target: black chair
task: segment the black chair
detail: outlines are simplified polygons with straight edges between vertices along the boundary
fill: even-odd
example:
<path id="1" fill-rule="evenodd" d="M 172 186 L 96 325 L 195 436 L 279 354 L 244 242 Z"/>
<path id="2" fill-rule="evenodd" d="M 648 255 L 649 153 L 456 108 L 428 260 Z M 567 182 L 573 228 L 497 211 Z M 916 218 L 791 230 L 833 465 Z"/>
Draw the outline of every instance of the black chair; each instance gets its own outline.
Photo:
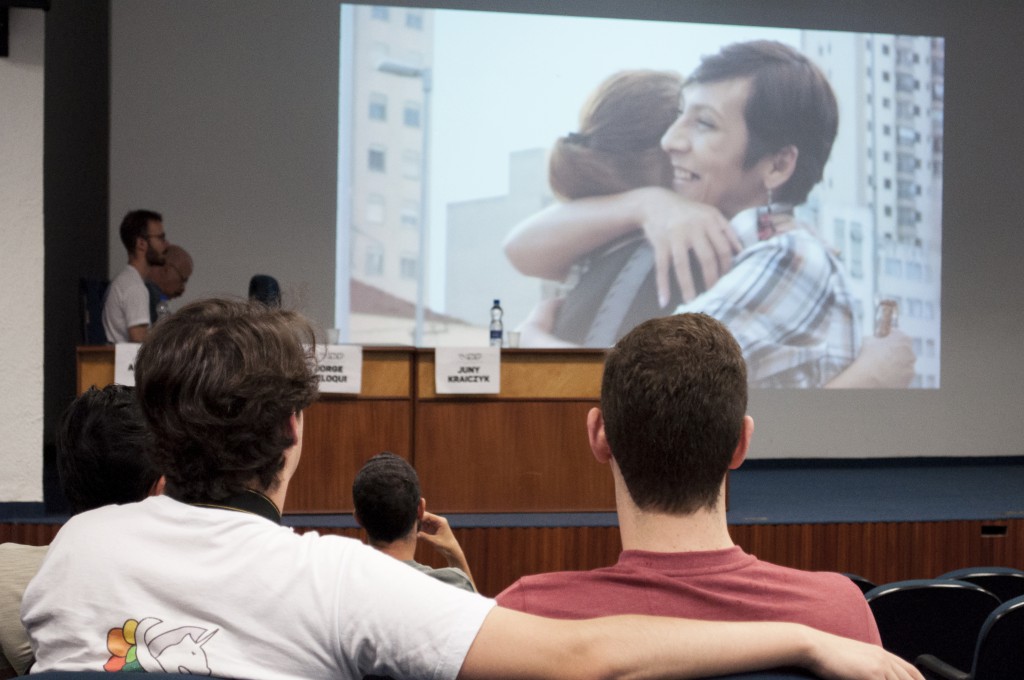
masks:
<path id="1" fill-rule="evenodd" d="M 997 597 L 979 586 L 966 582 L 947 579 L 923 579 L 896 582 L 878 586 L 864 595 L 876 619 L 884 648 L 912 663 L 923 654 L 940 655 L 955 667 L 963 668 L 970 665 L 980 630 L 987 617 L 1000 603 Z"/>
<path id="2" fill-rule="evenodd" d="M 954 579 L 973 583 L 984 588 L 998 597 L 1002 602 L 1006 602 L 1017 597 L 1024 595 L 1024 571 L 1018 569 L 1006 567 L 972 567 L 951 571 L 939 576 L 940 579 Z"/>
<path id="3" fill-rule="evenodd" d="M 945 658 L 945 654 L 923 655 L 917 659 L 916 664 L 928 680 L 1018 680 L 1024 677 L 1024 595 L 1003 603 L 989 615 L 979 635 L 970 673 L 966 673 L 940 659 Z"/>
<path id="4" fill-rule="evenodd" d="M 82 322 L 82 342 L 86 345 L 100 345 L 108 343 L 102 323 L 102 314 L 106 293 L 110 283 L 108 280 L 92 278 L 79 278 L 80 316 Z"/>
<path id="5" fill-rule="evenodd" d="M 861 592 L 865 594 L 876 587 L 876 584 L 861 576 L 852 573 L 844 572 L 843 575 L 850 579 L 861 591 Z"/>

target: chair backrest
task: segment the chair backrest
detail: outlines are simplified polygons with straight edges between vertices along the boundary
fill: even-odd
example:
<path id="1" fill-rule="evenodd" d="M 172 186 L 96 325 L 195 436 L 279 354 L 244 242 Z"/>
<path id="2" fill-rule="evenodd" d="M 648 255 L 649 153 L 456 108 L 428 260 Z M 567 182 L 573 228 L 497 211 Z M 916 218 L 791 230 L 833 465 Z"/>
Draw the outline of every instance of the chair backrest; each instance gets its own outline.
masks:
<path id="1" fill-rule="evenodd" d="M 108 280 L 92 278 L 79 278 L 80 309 L 82 324 L 82 343 L 88 345 L 101 345 L 108 343 L 102 323 L 102 314 L 106 293 L 110 283 Z"/>
<path id="2" fill-rule="evenodd" d="M 973 680 L 1018 680 L 1024 677 L 1024 595 L 1005 602 L 990 614 L 979 635 L 972 675 Z"/>
<path id="3" fill-rule="evenodd" d="M 952 571 L 941 575 L 937 578 L 966 581 L 981 586 L 998 597 L 1001 601 L 1006 602 L 1017 597 L 1024 595 L 1024 571 L 1018 569 L 1006 567 L 971 567 Z"/>
<path id="4" fill-rule="evenodd" d="M 843 575 L 849 578 L 856 585 L 860 588 L 861 592 L 865 594 L 876 587 L 876 584 L 861 576 L 853 573 L 844 572 Z"/>
<path id="5" fill-rule="evenodd" d="M 971 666 L 979 633 L 987 617 L 1000 603 L 997 597 L 977 585 L 961 581 L 946 579 L 923 579 L 903 581 L 881 585 L 866 593 L 866 598 L 877 622 L 883 645 L 886 649 L 912 663 L 922 654 L 932 654 L 957 668 L 967 668 Z"/>

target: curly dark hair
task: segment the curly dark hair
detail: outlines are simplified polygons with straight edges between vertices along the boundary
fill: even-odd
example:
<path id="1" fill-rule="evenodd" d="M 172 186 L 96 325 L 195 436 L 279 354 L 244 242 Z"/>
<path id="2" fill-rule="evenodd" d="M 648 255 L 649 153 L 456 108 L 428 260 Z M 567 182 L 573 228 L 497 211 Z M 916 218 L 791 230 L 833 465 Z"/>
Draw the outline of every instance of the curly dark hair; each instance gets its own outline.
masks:
<path id="1" fill-rule="evenodd" d="M 147 496 L 161 475 L 151 459 L 153 441 L 132 388 L 120 385 L 110 385 L 101 389 L 91 388 L 75 399 L 64 412 L 56 434 L 57 466 L 62 488 L 74 514 L 106 505 L 140 501 Z"/>
<path id="2" fill-rule="evenodd" d="M 633 328 L 607 355 L 601 390 L 601 407 L 607 441 L 632 500 L 640 509 L 677 514 L 689 514 L 703 507 L 713 508 L 718 499 L 720 488 L 741 435 L 747 402 L 746 366 L 739 345 L 724 325 L 706 314 L 687 313 L 649 320 Z"/>
<path id="3" fill-rule="evenodd" d="M 366 462 L 357 474 L 353 483 L 353 501 L 357 520 L 366 531 L 371 541 L 377 543 L 390 543 L 408 534 L 416 525 L 418 508 L 421 496 L 417 473 L 407 461 L 392 452 L 381 452 Z"/>
<path id="4" fill-rule="evenodd" d="M 137 355 L 135 375 L 139 400 L 155 439 L 154 458 L 167 477 L 166 494 L 184 502 L 219 501 L 254 486 L 261 490 L 275 489 L 284 461 L 283 452 L 296 443 L 288 421 L 318 398 L 318 382 L 314 362 L 315 344 L 313 328 L 300 314 L 242 300 L 210 299 L 191 303 L 155 326 Z"/>

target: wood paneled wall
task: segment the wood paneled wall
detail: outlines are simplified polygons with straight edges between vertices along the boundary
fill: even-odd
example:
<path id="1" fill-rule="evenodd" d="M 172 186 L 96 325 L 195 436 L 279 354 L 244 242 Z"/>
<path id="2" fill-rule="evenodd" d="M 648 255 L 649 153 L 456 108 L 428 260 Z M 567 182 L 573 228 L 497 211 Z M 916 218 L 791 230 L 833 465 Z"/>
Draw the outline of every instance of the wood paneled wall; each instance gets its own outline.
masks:
<path id="1" fill-rule="evenodd" d="M 961 566 L 1000 565 L 1024 569 L 1024 519 L 993 522 L 972 521 L 786 525 L 733 525 L 730 529 L 735 542 L 761 559 L 795 568 L 856 573 L 878 584 L 904 579 L 933 577 Z M 481 592 L 492 597 L 523 575 L 560 570 L 583 570 L 614 564 L 621 549 L 617 527 L 492 527 L 454 529 Z M 42 524 L 0 524 L 0 542 L 10 541 L 39 545 L 48 544 L 60 525 Z M 421 545 L 416 558 L 426 564 L 445 566 L 434 552 Z M 316 528 L 316 532 L 362 538 L 360 529 Z M 300 533 L 312 529 L 299 527 Z"/>

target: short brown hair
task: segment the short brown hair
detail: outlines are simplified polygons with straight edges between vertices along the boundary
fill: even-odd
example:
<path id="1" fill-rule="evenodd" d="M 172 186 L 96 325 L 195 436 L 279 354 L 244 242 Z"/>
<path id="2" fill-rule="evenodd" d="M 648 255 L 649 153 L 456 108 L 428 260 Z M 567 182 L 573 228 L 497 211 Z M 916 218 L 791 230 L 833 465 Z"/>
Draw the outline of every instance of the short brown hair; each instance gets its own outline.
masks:
<path id="1" fill-rule="evenodd" d="M 129 254 L 134 253 L 137 238 L 147 238 L 150 221 L 163 222 L 162 214 L 154 211 L 140 209 L 128 212 L 123 218 L 119 228 L 120 239 Z"/>
<path id="2" fill-rule="evenodd" d="M 208 298 L 188 305 L 157 324 L 138 352 L 135 375 L 140 404 L 155 438 L 154 459 L 167 478 L 166 493 L 185 502 L 221 500 L 257 484 L 260 489 L 273 489 L 283 464 L 283 452 L 295 443 L 289 424 L 290 416 L 308 407 L 317 397 L 317 378 L 313 357 L 315 349 L 313 328 L 300 314 L 246 301 Z"/>
<path id="3" fill-rule="evenodd" d="M 746 368 L 739 345 L 724 325 L 706 314 L 688 313 L 653 319 L 640 324 L 620 340 L 607 354 L 601 390 L 601 406 L 607 440 L 631 497 L 640 509 L 685 514 L 716 504 L 720 487 L 740 438 L 747 401 Z"/>
<path id="4" fill-rule="evenodd" d="M 774 200 L 798 205 L 805 202 L 810 191 L 822 178 L 838 129 L 838 107 L 834 93 L 824 74 L 805 55 L 780 42 L 761 40 L 728 45 L 715 55 L 707 56 L 688 78 L 687 83 L 710 83 L 741 78 L 751 78 L 751 88 L 745 111 L 745 120 L 749 135 L 745 164 L 748 169 L 762 159 L 791 144 L 798 149 L 796 168 L 788 181 L 774 192 Z"/>
<path id="5" fill-rule="evenodd" d="M 677 117 L 682 79 L 678 73 L 648 70 L 630 70 L 613 74 L 601 84 L 584 105 L 580 115 L 579 130 L 557 140 L 549 158 L 549 180 L 553 191 L 560 196 L 570 200 L 591 196 L 608 195 L 644 186 L 670 186 L 672 170 L 667 155 L 660 147 L 660 138 Z"/>
<path id="6" fill-rule="evenodd" d="M 421 493 L 417 473 L 407 461 L 391 452 L 381 452 L 366 462 L 356 475 L 352 488 L 354 508 L 357 520 L 366 531 L 371 541 L 377 543 L 391 543 L 408 535 L 416 526 Z"/>

